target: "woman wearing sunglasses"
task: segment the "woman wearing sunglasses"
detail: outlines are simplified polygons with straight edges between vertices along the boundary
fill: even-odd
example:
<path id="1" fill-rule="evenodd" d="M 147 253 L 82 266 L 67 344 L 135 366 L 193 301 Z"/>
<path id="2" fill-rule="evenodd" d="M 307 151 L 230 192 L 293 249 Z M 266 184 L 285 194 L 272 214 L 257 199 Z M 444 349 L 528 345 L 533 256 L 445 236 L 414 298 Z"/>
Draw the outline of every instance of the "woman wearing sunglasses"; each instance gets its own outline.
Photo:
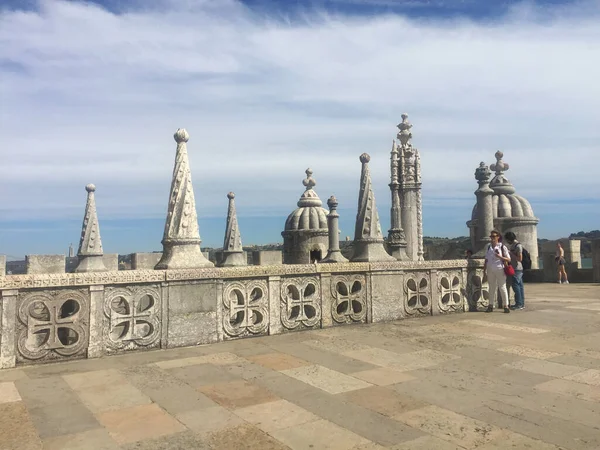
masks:
<path id="1" fill-rule="evenodd" d="M 492 312 L 497 300 L 497 292 L 500 290 L 504 312 L 510 313 L 508 302 L 508 294 L 506 284 L 506 275 L 504 269 L 506 263 L 510 263 L 510 255 L 507 248 L 502 243 L 500 239 L 500 234 L 497 230 L 493 230 L 490 234 L 491 241 L 486 253 L 484 267 L 484 271 L 486 272 L 489 285 L 489 305 L 486 312 Z"/>

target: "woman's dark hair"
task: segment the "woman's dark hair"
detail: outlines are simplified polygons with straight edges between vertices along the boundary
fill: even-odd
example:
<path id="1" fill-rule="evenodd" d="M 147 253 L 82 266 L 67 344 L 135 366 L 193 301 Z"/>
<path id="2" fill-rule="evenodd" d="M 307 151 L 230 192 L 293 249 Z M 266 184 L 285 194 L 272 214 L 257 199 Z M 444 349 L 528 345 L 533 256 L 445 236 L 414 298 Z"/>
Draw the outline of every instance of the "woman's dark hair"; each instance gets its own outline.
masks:
<path id="1" fill-rule="evenodd" d="M 516 236 L 514 232 L 510 231 L 508 232 L 506 232 L 504 236 L 507 241 L 512 242 L 516 240 Z"/>

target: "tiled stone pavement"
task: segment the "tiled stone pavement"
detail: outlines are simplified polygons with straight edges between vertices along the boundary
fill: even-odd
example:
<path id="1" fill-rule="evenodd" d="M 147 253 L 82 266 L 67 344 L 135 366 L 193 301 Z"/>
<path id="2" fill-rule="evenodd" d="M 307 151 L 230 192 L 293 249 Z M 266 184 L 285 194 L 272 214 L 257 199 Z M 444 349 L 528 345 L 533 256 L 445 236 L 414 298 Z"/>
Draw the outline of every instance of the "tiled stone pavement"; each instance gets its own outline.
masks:
<path id="1" fill-rule="evenodd" d="M 462 449 L 600 449 L 600 285 L 545 285 L 527 285 L 527 309 L 510 313 L 475 313 L 414 319 L 385 324 L 341 327 L 229 342 L 199 347 L 149 352 L 0 371 L 0 449 L 114 450 L 119 449 L 313 449 L 365 450 L 384 449 L 439 450 Z"/>

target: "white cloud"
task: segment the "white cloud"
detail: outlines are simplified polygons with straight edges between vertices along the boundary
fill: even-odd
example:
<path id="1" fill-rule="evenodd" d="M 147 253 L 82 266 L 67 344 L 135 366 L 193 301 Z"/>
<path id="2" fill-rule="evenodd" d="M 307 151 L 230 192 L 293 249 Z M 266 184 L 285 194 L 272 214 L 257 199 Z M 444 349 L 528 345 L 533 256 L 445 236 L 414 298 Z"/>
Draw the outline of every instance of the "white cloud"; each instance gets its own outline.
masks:
<path id="1" fill-rule="evenodd" d="M 305 13 L 300 21 L 256 14 L 234 0 L 138 2 L 138 6 L 115 14 L 92 4 L 47 0 L 32 12 L 0 11 L 0 95 L 2 99 L 0 133 L 2 212 L 3 218 L 80 217 L 85 199 L 84 184 L 95 182 L 104 216 L 155 217 L 164 214 L 175 147 L 171 134 L 179 127 L 186 127 L 190 134 L 189 151 L 201 215 L 222 215 L 228 190 L 236 190 L 239 211 L 273 214 L 292 210 L 301 192 L 304 168 L 313 167 L 322 199 L 335 192 L 341 204 L 354 208 L 360 170 L 358 154 L 370 152 L 378 206 L 387 209 L 389 202 L 387 190 L 389 150 L 401 112 L 410 112 L 415 142 L 423 157 L 424 195 L 431 206 L 446 198 L 467 206 L 455 212 L 469 218 L 475 183 L 473 172 L 481 159 L 491 164 L 495 150 L 502 148 L 511 167 L 508 175 L 522 195 L 538 198 L 600 198 L 599 182 L 591 169 L 600 139 L 597 109 L 600 102 L 600 9 L 595 2 L 581 3 L 554 16 L 530 3 L 513 9 L 505 19 L 483 24 L 466 21 L 419 21 L 396 15 L 351 18 L 317 11 Z"/>

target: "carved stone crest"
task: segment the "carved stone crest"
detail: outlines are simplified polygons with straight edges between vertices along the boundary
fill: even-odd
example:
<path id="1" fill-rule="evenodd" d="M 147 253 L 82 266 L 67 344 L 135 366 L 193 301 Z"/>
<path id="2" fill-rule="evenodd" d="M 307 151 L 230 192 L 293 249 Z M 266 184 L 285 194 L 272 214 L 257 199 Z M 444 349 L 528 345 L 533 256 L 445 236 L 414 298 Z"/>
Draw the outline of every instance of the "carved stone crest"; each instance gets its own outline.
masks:
<path id="1" fill-rule="evenodd" d="M 408 315 L 422 314 L 427 315 L 431 314 L 431 288 L 430 273 L 416 272 L 414 273 L 407 273 L 404 284 L 405 300 L 405 310 Z"/>
<path id="2" fill-rule="evenodd" d="M 439 274 L 439 296 L 438 303 L 440 311 L 445 312 L 454 312 L 463 310 L 463 289 L 461 285 L 461 273 L 451 273 L 447 272 Z"/>
<path id="3" fill-rule="evenodd" d="M 18 307 L 17 340 L 17 361 L 28 362 L 44 359 L 51 360 L 60 359 L 64 357 L 85 357 L 89 339 L 89 301 L 85 292 L 74 290 L 49 291 L 32 292 L 24 295 Z"/>
<path id="4" fill-rule="evenodd" d="M 242 337 L 248 335 L 256 335 L 267 332 L 269 323 L 268 294 L 268 290 L 267 283 L 262 280 L 250 280 L 246 281 L 233 281 L 225 284 L 223 294 L 223 326 L 225 334 L 230 337 Z"/>
<path id="5" fill-rule="evenodd" d="M 335 322 L 340 323 L 345 323 L 362 322 L 366 320 L 367 307 L 366 298 L 366 280 L 364 275 L 345 275 L 332 278 L 331 286 L 332 304 L 332 317 Z"/>
<path id="6" fill-rule="evenodd" d="M 104 313 L 108 320 L 108 326 L 104 329 L 105 343 L 108 351 L 130 350 L 142 347 L 149 348 L 156 347 L 160 344 L 161 316 L 161 296 L 158 286 L 135 286 L 133 287 L 122 287 L 108 288 L 105 292 Z"/>
<path id="7" fill-rule="evenodd" d="M 297 328 L 301 325 L 308 328 L 320 325 L 321 313 L 321 300 L 320 283 L 316 277 L 308 278 L 296 278 L 282 279 L 281 288 L 281 321 L 284 327 L 291 330 Z"/>

